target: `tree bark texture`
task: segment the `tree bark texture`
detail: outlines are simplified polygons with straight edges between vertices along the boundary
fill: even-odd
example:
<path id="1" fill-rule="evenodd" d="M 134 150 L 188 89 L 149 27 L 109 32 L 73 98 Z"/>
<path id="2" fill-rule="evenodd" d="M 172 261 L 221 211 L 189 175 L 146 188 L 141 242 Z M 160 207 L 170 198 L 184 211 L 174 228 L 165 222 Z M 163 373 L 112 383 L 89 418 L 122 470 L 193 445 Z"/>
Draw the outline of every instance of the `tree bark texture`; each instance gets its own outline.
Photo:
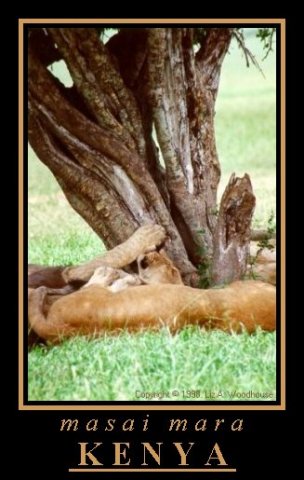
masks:
<path id="1" fill-rule="evenodd" d="M 228 28 L 212 28 L 206 30 L 197 52 L 193 47 L 193 28 L 122 29 L 105 45 L 94 28 L 60 28 L 34 29 L 29 36 L 28 84 L 29 140 L 38 157 L 52 171 L 71 205 L 87 222 L 110 249 L 122 243 L 140 226 L 153 223 L 163 226 L 170 240 L 166 248 L 169 255 L 181 272 L 186 283 L 195 283 L 197 279 L 196 269 L 202 260 L 200 250 L 201 242 L 209 259 L 216 258 L 212 267 L 213 281 L 217 281 L 220 262 L 219 245 L 226 216 L 216 216 L 217 189 L 220 177 L 220 166 L 216 150 L 214 126 L 215 105 L 222 63 L 230 43 L 232 30 Z M 71 88 L 67 88 L 46 68 L 59 57 L 65 61 L 74 83 Z M 245 214 L 246 233 L 252 214 L 240 201 L 235 211 L 230 213 L 229 222 L 235 213 L 236 222 Z M 239 237 L 237 231 L 233 240 L 235 244 L 247 241 L 247 234 Z M 239 276 L 244 269 L 243 256 L 238 255 L 240 264 L 236 271 Z M 225 272 L 236 264 L 225 257 Z M 152 134 L 155 129 L 161 155 Z"/>
<path id="2" fill-rule="evenodd" d="M 251 182 L 249 177 L 246 173 L 243 178 L 238 178 L 233 174 L 230 179 L 222 197 L 214 239 L 215 237 L 212 267 L 212 283 L 216 285 L 230 282 L 242 278 L 246 272 L 247 261 L 249 254 L 249 247 L 251 232 L 250 227 L 255 205 L 255 197 L 253 194 Z"/>

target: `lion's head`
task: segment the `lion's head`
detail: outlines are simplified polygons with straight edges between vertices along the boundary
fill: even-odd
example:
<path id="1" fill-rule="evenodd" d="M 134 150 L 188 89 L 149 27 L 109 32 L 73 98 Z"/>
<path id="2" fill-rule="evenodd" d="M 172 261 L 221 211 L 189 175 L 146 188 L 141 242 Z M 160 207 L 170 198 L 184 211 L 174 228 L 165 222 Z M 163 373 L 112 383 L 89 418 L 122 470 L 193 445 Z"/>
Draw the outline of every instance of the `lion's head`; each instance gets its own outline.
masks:
<path id="1" fill-rule="evenodd" d="M 139 277 L 143 283 L 148 284 L 164 283 L 179 284 L 183 284 L 181 276 L 179 271 L 174 265 L 164 252 L 162 249 L 160 252 L 156 252 L 156 251 L 144 254 L 139 256 L 137 260 L 138 270 Z"/>

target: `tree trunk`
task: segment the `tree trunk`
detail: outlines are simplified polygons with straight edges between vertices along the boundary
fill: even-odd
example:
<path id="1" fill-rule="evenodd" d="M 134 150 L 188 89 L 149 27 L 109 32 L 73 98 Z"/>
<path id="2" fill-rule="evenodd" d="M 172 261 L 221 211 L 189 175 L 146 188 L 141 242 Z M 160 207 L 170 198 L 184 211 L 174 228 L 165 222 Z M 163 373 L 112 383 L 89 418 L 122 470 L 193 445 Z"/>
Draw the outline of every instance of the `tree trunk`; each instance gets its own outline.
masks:
<path id="1" fill-rule="evenodd" d="M 202 35 L 197 53 L 194 48 L 194 28 L 178 28 L 123 29 L 105 45 L 94 28 L 50 28 L 31 30 L 29 37 L 29 140 L 37 155 L 52 171 L 73 208 L 82 216 L 100 237 L 108 248 L 112 248 L 126 240 L 139 226 L 154 223 L 162 225 L 171 241 L 167 243 L 167 252 L 181 272 L 186 283 L 194 285 L 197 281 L 197 267 L 207 259 L 211 267 L 207 275 L 213 274 L 213 280 L 217 282 L 221 256 L 217 252 L 213 263 L 213 251 L 218 252 L 225 218 L 221 215 L 217 226 L 216 207 L 220 168 L 215 145 L 214 110 L 222 62 L 229 46 L 232 30 L 228 28 L 210 28 Z M 74 83 L 73 88 L 65 88 L 46 67 L 59 57 L 65 60 Z M 239 276 L 244 269 L 244 260 L 242 256 L 236 269 L 235 261 L 225 260 L 225 275 L 232 278 Z M 245 215 L 245 224 L 250 226 L 252 211 L 243 208 L 242 213 L 235 212 L 236 218 Z M 234 244 L 248 242 L 247 234 L 234 237 Z M 152 134 L 154 127 L 161 152 L 160 156 Z"/>
<path id="2" fill-rule="evenodd" d="M 251 232 L 250 227 L 255 205 L 255 198 L 252 191 L 252 185 L 249 177 L 246 173 L 243 178 L 238 178 L 232 175 L 222 197 L 216 229 L 214 237 L 214 247 L 212 267 L 212 283 L 216 285 L 224 283 L 229 283 L 240 278 L 245 275 L 246 271 L 247 259 L 249 255 L 249 245 Z"/>

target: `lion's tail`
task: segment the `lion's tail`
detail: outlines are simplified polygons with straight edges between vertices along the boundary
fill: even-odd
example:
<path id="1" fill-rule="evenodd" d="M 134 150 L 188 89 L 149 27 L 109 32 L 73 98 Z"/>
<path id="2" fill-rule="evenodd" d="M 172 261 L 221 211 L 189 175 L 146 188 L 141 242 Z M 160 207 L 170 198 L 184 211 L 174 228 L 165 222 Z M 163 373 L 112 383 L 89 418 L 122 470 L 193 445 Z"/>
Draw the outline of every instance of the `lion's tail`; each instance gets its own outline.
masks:
<path id="1" fill-rule="evenodd" d="M 44 340 L 54 340 L 58 333 L 52 324 L 48 323 L 47 319 L 44 313 L 43 309 L 48 291 L 47 288 L 42 286 L 36 289 L 29 289 L 28 296 L 28 318 L 30 327 L 38 336 Z"/>

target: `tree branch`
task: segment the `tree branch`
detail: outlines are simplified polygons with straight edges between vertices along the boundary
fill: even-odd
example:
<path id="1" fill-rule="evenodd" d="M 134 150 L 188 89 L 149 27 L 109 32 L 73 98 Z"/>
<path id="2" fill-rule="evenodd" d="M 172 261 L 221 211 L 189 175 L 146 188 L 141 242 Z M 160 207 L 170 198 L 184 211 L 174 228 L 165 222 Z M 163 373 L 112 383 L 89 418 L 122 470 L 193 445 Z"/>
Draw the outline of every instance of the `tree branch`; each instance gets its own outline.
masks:
<path id="1" fill-rule="evenodd" d="M 103 240 L 107 248 L 113 248 L 115 245 L 124 241 L 125 231 L 131 235 L 138 225 L 130 211 L 117 195 L 112 191 L 108 189 L 101 179 L 95 176 L 82 166 L 71 156 L 67 156 L 60 148 L 54 137 L 52 138 L 49 133 L 49 129 L 46 129 L 39 118 L 39 113 L 32 100 L 29 107 L 29 139 L 34 150 L 42 161 L 47 165 L 55 176 L 63 190 L 68 200 L 76 211 L 92 226 L 95 231 Z M 88 175 L 90 179 L 88 183 Z"/>
<path id="2" fill-rule="evenodd" d="M 232 36 L 233 30 L 232 28 L 211 28 L 207 30 L 204 39 L 199 50 L 196 55 L 196 63 L 202 74 L 202 80 L 204 84 L 212 93 L 215 101 L 219 84 L 220 74 L 222 63 L 228 50 Z"/>
<path id="3" fill-rule="evenodd" d="M 142 124 L 134 97 L 124 84 L 113 64 L 107 50 L 98 36 L 95 29 L 89 28 L 48 28 L 49 32 L 66 62 L 72 77 L 78 90 L 82 95 L 99 125 L 112 130 L 121 141 L 131 150 L 136 150 L 138 154 L 144 157 L 145 147 L 143 143 Z"/>
<path id="4" fill-rule="evenodd" d="M 269 232 L 269 231 L 265 229 L 266 230 L 251 230 L 251 240 L 253 241 L 257 241 L 275 239 L 276 237 L 276 233 L 274 232 Z"/>
<path id="5" fill-rule="evenodd" d="M 52 39 L 44 28 L 29 28 L 28 40 L 29 44 L 32 50 L 43 65 L 47 67 L 53 63 L 62 59 L 62 57 L 59 51 L 55 46 Z"/>
<path id="6" fill-rule="evenodd" d="M 42 126 L 48 129 L 62 148 L 65 156 L 62 160 L 60 169 L 69 169 L 68 159 L 80 167 L 85 169 L 86 174 L 93 171 L 94 175 L 98 175 L 98 181 L 104 182 L 106 174 L 102 177 L 103 166 L 107 165 L 108 170 L 113 168 L 112 183 L 115 187 L 117 193 L 123 204 L 137 203 L 135 217 L 132 216 L 132 222 L 143 224 L 149 218 L 151 222 L 162 225 L 171 239 L 168 249 L 168 253 L 181 271 L 188 273 L 195 271 L 194 267 L 189 261 L 182 241 L 156 185 L 141 159 L 137 153 L 128 149 L 118 138 L 105 128 L 94 123 L 66 101 L 50 73 L 39 62 L 31 51 L 29 57 L 29 88 L 31 101 Z M 90 220 L 88 213 L 89 209 L 80 198 L 81 194 L 85 199 L 85 192 L 79 192 L 79 198 L 73 190 L 79 188 L 76 182 L 65 185 L 66 179 L 61 183 L 70 202 L 78 212 L 84 210 L 81 214 L 93 228 L 96 220 L 92 215 Z M 131 235 L 130 229 L 126 227 L 125 231 L 113 224 L 113 231 L 120 231 L 118 244 L 122 242 L 121 235 Z M 52 170 L 52 159 L 45 155 L 44 161 Z M 97 224 L 101 223 L 106 213 L 102 210 Z M 96 199 L 91 199 L 90 208 L 94 207 Z M 34 139 L 30 134 L 30 140 L 36 150 Z M 103 239 L 106 233 L 99 231 L 99 234 Z M 50 156 L 55 156 L 55 152 L 49 152 Z M 66 173 L 71 182 L 72 175 Z M 43 154 L 37 150 L 39 158 Z M 64 178 L 64 174 L 60 171 L 60 177 Z M 138 194 L 143 201 L 138 201 Z M 117 233 L 114 238 L 115 243 L 117 239 Z M 123 184 L 123 190 L 118 191 Z M 70 187 L 71 191 L 67 193 Z"/>
<path id="7" fill-rule="evenodd" d="M 188 246 L 187 250 L 191 260 L 197 263 L 198 233 L 208 225 L 205 235 L 205 248 L 209 254 L 212 254 L 215 219 L 213 212 L 216 201 L 216 193 L 220 175 L 220 169 L 216 151 L 213 119 L 214 113 L 214 90 L 210 93 L 209 83 L 205 85 L 202 77 L 211 79 L 211 65 L 212 61 L 209 50 L 209 42 L 206 47 L 205 57 L 206 65 L 198 70 L 193 47 L 193 29 L 167 28 L 155 28 L 149 30 L 148 41 L 149 100 L 155 124 L 158 139 L 166 166 L 166 178 L 171 201 L 171 209 L 175 222 L 181 229 L 184 241 Z M 214 55 L 213 69 L 219 72 L 222 59 L 221 55 Z"/>
<path id="8" fill-rule="evenodd" d="M 158 149 L 154 141 L 152 133 L 153 129 L 153 121 L 151 109 L 149 105 L 148 84 L 147 57 L 148 51 L 147 47 L 148 29 L 136 28 L 122 29 L 106 43 L 106 47 L 110 52 L 111 56 L 115 61 L 117 67 L 124 82 L 132 92 L 137 101 L 141 115 L 146 148 L 146 165 L 158 188 L 168 208 L 169 206 L 169 194 L 167 188 L 165 171 L 160 161 Z"/>

